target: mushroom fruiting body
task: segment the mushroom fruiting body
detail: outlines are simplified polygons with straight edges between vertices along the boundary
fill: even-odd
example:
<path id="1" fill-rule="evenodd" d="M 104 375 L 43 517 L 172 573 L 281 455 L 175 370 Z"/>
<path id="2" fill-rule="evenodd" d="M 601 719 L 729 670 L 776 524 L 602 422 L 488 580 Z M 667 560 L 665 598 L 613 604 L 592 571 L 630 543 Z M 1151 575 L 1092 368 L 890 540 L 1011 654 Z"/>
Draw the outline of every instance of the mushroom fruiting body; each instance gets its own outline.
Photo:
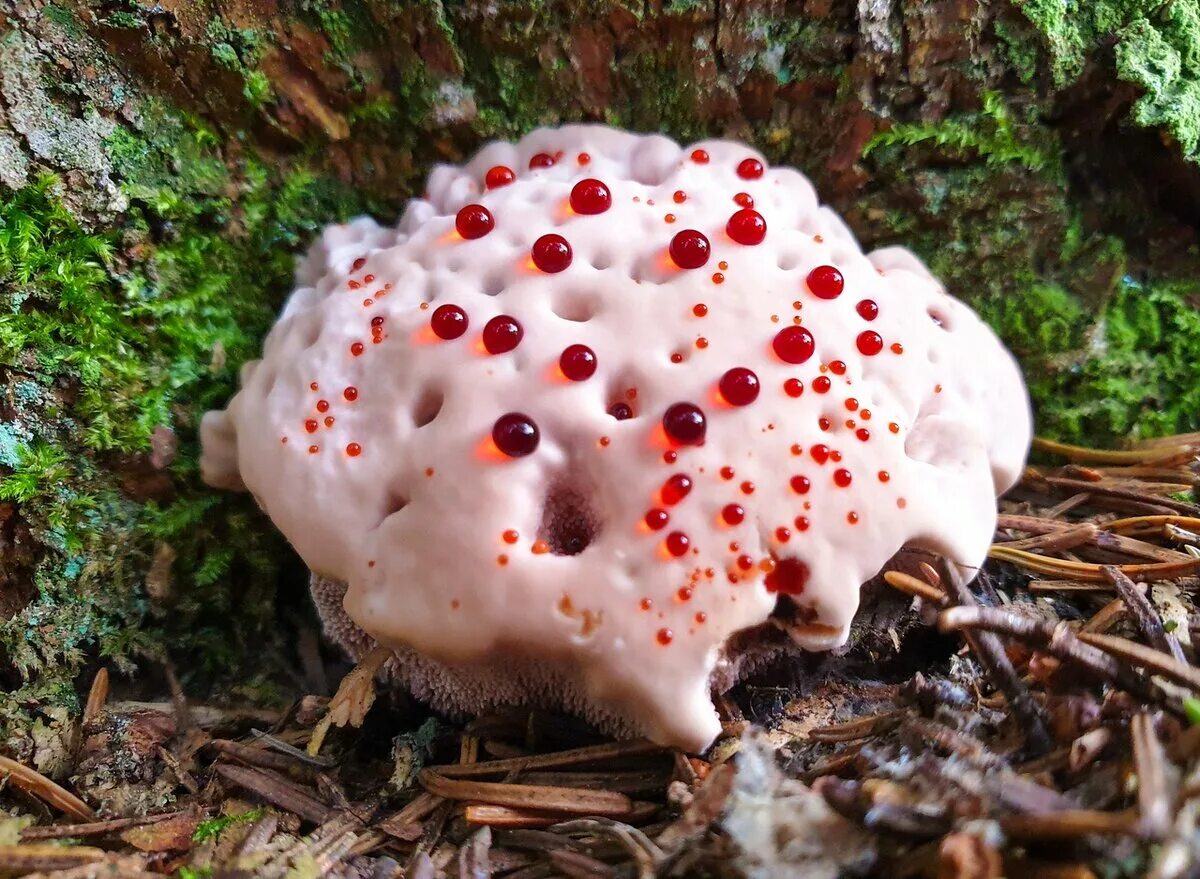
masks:
<path id="1" fill-rule="evenodd" d="M 847 228 L 796 170 L 772 167 L 745 145 L 715 140 L 684 148 L 661 136 L 639 136 L 596 125 L 537 130 L 516 144 L 491 143 L 463 167 L 439 166 L 393 230 L 366 219 L 328 228 L 298 267 L 295 291 L 227 410 L 206 414 L 202 429 L 204 478 L 216 486 L 247 487 L 315 573 L 315 593 L 332 636 L 358 654 L 374 639 L 397 648 L 396 677 L 439 707 L 471 711 L 524 700 L 563 705 L 610 726 L 698 750 L 720 730 L 709 692 L 715 675 L 728 684 L 731 636 L 751 637 L 787 609 L 789 638 L 804 649 L 829 649 L 844 642 L 864 583 L 905 545 L 930 549 L 967 572 L 983 562 L 995 524 L 995 495 L 1013 484 L 1025 459 L 1031 430 L 1028 398 L 1013 358 L 971 310 L 948 295 L 914 255 L 896 248 L 864 254 Z"/>

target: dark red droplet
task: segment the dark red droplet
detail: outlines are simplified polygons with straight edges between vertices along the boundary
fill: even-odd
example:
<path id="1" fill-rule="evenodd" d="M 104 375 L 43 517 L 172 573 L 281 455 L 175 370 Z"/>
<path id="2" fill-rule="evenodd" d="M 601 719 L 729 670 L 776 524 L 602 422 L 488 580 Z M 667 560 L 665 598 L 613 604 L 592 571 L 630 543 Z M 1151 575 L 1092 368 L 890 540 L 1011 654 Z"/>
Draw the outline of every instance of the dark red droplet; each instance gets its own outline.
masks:
<path id="1" fill-rule="evenodd" d="M 601 180 L 589 178 L 578 182 L 573 186 L 570 196 L 570 205 L 576 213 L 586 215 L 595 215 L 607 211 L 611 205 L 611 194 L 608 188 Z"/>
<path id="2" fill-rule="evenodd" d="M 655 508 L 650 510 L 645 514 L 644 519 L 645 523 L 650 529 L 655 531 L 660 530 L 668 524 L 670 516 L 665 510 Z"/>
<path id="3" fill-rule="evenodd" d="M 790 486 L 795 493 L 803 495 L 808 493 L 811 488 L 811 481 L 806 477 L 802 475 L 797 475 L 790 478 Z"/>
<path id="4" fill-rule="evenodd" d="M 669 628 L 662 628 L 657 631 L 656 638 L 659 644 L 665 646 L 669 645 L 672 641 L 674 636 L 673 631 Z"/>
<path id="5" fill-rule="evenodd" d="M 737 167 L 737 175 L 743 179 L 751 180 L 761 178 L 764 172 L 764 167 L 761 161 L 756 158 L 748 157 L 740 162 Z"/>
<path id="6" fill-rule="evenodd" d="M 523 457 L 533 452 L 539 443 L 540 435 L 538 428 L 530 417 L 521 413 L 508 413 L 496 420 L 492 432 L 492 438 L 497 448 L 503 453 L 511 457 Z"/>
<path id="7" fill-rule="evenodd" d="M 679 503 L 690 493 L 693 484 L 691 478 L 685 474 L 673 474 L 663 485 L 661 489 L 661 496 L 663 503 L 669 506 Z"/>
<path id="8" fill-rule="evenodd" d="M 870 431 L 866 428 L 858 428 L 856 431 L 856 436 L 860 441 L 865 442 L 870 439 Z"/>
<path id="9" fill-rule="evenodd" d="M 358 257 L 353 261 L 351 269 L 353 272 L 357 272 L 365 265 L 366 259 L 365 257 Z"/>
<path id="10" fill-rule="evenodd" d="M 793 524 L 797 531 L 803 532 L 808 530 L 810 526 L 810 523 L 807 517 L 803 516 L 797 516 L 794 521 Z"/>
<path id="11" fill-rule="evenodd" d="M 727 222 L 726 231 L 731 239 L 740 244 L 750 246 L 760 244 L 765 238 L 767 227 L 765 220 L 757 211 L 749 209 L 743 209 L 734 213 Z"/>
<path id="12" fill-rule="evenodd" d="M 692 229 L 679 231 L 672 239 L 669 246 L 669 254 L 677 266 L 684 269 L 693 269 L 701 267 L 707 263 L 710 255 L 711 247 L 708 238 L 699 231 Z"/>
<path id="13" fill-rule="evenodd" d="M 844 291 L 844 279 L 840 271 L 833 266 L 823 265 L 813 269 L 807 276 L 807 286 L 812 293 L 819 298 L 826 299 L 835 299 Z"/>
<path id="14" fill-rule="evenodd" d="M 488 170 L 485 176 L 485 184 L 487 189 L 494 189 L 508 185 L 514 182 L 516 178 L 515 174 L 509 167 L 501 165 L 497 165 Z"/>
<path id="15" fill-rule="evenodd" d="M 879 309 L 877 304 L 874 300 L 864 299 L 857 303 L 856 308 L 857 313 L 865 320 L 872 321 L 877 317 Z"/>
<path id="16" fill-rule="evenodd" d="M 678 531 L 673 531 L 667 537 L 665 543 L 667 550 L 672 556 L 679 557 L 686 553 L 690 545 L 690 540 L 685 533 Z"/>
<path id="17" fill-rule="evenodd" d="M 707 164 L 710 158 L 708 152 L 702 149 L 694 149 L 690 156 L 692 161 L 698 164 Z"/>
<path id="18" fill-rule="evenodd" d="M 438 337 L 444 340 L 451 340 L 459 338 L 465 333 L 469 323 L 467 314 L 461 307 L 451 304 L 446 304 L 436 308 L 431 318 L 431 328 Z"/>
<path id="19" fill-rule="evenodd" d="M 495 355 L 508 352 L 516 348 L 523 337 L 523 329 L 520 323 L 514 318 L 508 315 L 497 315 L 489 320 L 485 326 L 482 335 L 482 341 L 485 348 L 490 354 Z"/>
<path id="20" fill-rule="evenodd" d="M 353 342 L 350 347 L 350 353 L 354 356 L 360 356 L 364 352 L 365 348 L 362 342 Z"/>
<path id="21" fill-rule="evenodd" d="M 561 370 L 566 377 L 572 381 L 583 381 L 589 378 L 595 373 L 597 366 L 596 354 L 587 346 L 580 344 L 574 344 L 567 347 L 560 356 L 559 365 Z"/>
<path id="22" fill-rule="evenodd" d="M 812 384 L 814 392 L 822 394 L 826 393 L 831 389 L 832 383 L 830 379 L 826 376 L 819 376 L 814 379 Z"/>
<path id="23" fill-rule="evenodd" d="M 803 394 L 804 388 L 803 382 L 795 378 L 789 378 L 784 383 L 784 389 L 786 394 L 791 397 L 799 397 Z"/>
<path id="24" fill-rule="evenodd" d="M 616 402 L 611 405 L 608 410 L 608 414 L 615 418 L 617 421 L 633 418 L 633 413 L 632 408 L 627 404 L 623 402 Z"/>
<path id="25" fill-rule="evenodd" d="M 879 481 L 885 483 L 890 481 L 890 476 L 889 472 L 885 470 L 880 470 L 877 475 Z"/>
<path id="26" fill-rule="evenodd" d="M 832 423 L 830 419 L 826 416 L 822 416 L 818 419 L 818 423 L 820 430 L 825 431 L 830 430 Z"/>
<path id="27" fill-rule="evenodd" d="M 313 419 L 309 419 L 305 421 L 305 428 L 308 433 L 315 433 L 319 428 L 319 424 L 317 420 Z"/>
<path id="28" fill-rule="evenodd" d="M 555 164 L 555 157 L 546 153 L 538 153 L 531 157 L 528 166 L 531 169 L 551 167 Z"/>
<path id="29" fill-rule="evenodd" d="M 786 595 L 797 595 L 803 592 L 810 575 L 809 566 L 795 559 L 783 559 L 776 562 L 774 569 L 765 577 L 764 584 L 768 592 Z"/>
<path id="30" fill-rule="evenodd" d="M 737 504 L 732 503 L 723 507 L 721 515 L 723 520 L 726 524 L 733 525 L 739 524 L 744 520 L 745 514 L 744 508 Z"/>
<path id="31" fill-rule="evenodd" d="M 495 222 L 493 216 L 487 208 L 478 204 L 470 204 L 459 210 L 456 216 L 455 225 L 457 232 L 465 239 L 471 240 L 481 238 L 487 234 L 494 228 Z"/>
<path id="32" fill-rule="evenodd" d="M 719 389 L 722 396 L 730 405 L 741 406 L 748 405 L 756 400 L 760 391 L 760 384 L 756 374 L 748 368 L 742 367 L 734 367 L 724 373 L 719 382 Z"/>
<path id="33" fill-rule="evenodd" d="M 536 267 L 545 273 L 559 273 L 571 265 L 573 253 L 569 243 L 560 235 L 551 233 L 539 237 L 534 243 L 531 249 L 531 257 Z"/>
<path id="34" fill-rule="evenodd" d="M 326 400 L 322 399 L 317 402 L 316 407 L 317 411 L 322 413 L 326 412 L 330 407 L 330 403 Z"/>
<path id="35" fill-rule="evenodd" d="M 371 319 L 371 326 L 374 328 L 379 328 L 383 326 L 385 320 L 383 316 L 376 316 Z"/>
<path id="36" fill-rule="evenodd" d="M 857 346 L 859 351 L 865 356 L 873 356 L 878 354 L 883 348 L 883 341 L 881 336 L 876 332 L 868 330 L 859 334 L 857 338 Z"/>
<path id="37" fill-rule="evenodd" d="M 784 328 L 777 333 L 772 342 L 772 346 L 777 356 L 785 362 L 793 364 L 802 364 L 811 358 L 815 350 L 815 341 L 813 336 L 805 327 L 792 325 Z"/>
<path id="38" fill-rule="evenodd" d="M 720 476 L 726 480 L 730 480 L 734 478 L 735 474 L 734 468 L 729 466 L 723 466 L 720 470 Z"/>
<path id="39" fill-rule="evenodd" d="M 823 444 L 818 444 L 811 447 L 810 454 L 815 462 L 822 465 L 827 462 L 830 456 L 830 450 L 828 446 Z"/>
<path id="40" fill-rule="evenodd" d="M 670 406 L 663 415 L 662 421 L 663 427 L 668 437 L 677 443 L 685 445 L 697 445 L 703 442 L 706 434 L 706 418 L 702 410 L 694 404 L 686 402 L 679 402 Z"/>
<path id="41" fill-rule="evenodd" d="M 833 480 L 836 486 L 844 488 L 847 487 L 852 483 L 852 476 L 849 470 L 842 468 L 835 471 L 833 475 Z"/>
<path id="42" fill-rule="evenodd" d="M 353 386 L 344 388 L 343 395 L 346 400 L 352 402 L 357 400 L 359 393 L 357 388 Z"/>
<path id="43" fill-rule="evenodd" d="M 355 442 L 351 442 L 346 447 L 346 454 L 351 457 L 356 457 L 360 455 L 362 451 L 360 444 Z"/>
<path id="44" fill-rule="evenodd" d="M 777 541 L 782 543 L 790 541 L 791 534 L 790 530 L 781 526 L 775 529 L 775 537 Z"/>

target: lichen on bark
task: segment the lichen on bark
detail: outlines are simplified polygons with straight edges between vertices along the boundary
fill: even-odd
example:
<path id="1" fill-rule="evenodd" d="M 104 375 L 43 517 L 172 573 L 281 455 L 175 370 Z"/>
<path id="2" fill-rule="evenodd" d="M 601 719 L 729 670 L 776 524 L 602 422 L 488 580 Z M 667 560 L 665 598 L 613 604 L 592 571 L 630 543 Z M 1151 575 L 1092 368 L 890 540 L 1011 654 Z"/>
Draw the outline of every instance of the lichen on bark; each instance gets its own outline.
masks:
<path id="1" fill-rule="evenodd" d="M 195 427 L 199 413 L 231 393 L 239 363 L 252 356 L 288 288 L 293 256 L 323 224 L 364 210 L 391 221 L 435 161 L 458 161 L 490 137 L 514 137 L 536 125 L 591 119 L 688 139 L 720 135 L 741 138 L 806 173 L 868 246 L 903 244 L 917 249 L 954 292 L 979 307 L 1025 362 L 1043 431 L 1067 440 L 1102 440 L 1197 427 L 1199 368 L 1189 353 L 1199 343 L 1195 198 L 1200 189 L 1192 106 L 1200 53 L 1194 3 L 959 2 L 840 0 L 578 4 L 521 0 L 495 5 L 367 0 L 207 3 L 9 5 L 0 31 L 0 581 L 0 723 L 75 700 L 81 672 L 99 657 L 124 669 L 146 658 L 188 658 L 185 686 L 206 689 L 223 676 L 225 695 L 254 668 L 265 682 L 295 608 L 307 606 L 294 560 L 248 501 L 206 491 L 197 480 Z"/>

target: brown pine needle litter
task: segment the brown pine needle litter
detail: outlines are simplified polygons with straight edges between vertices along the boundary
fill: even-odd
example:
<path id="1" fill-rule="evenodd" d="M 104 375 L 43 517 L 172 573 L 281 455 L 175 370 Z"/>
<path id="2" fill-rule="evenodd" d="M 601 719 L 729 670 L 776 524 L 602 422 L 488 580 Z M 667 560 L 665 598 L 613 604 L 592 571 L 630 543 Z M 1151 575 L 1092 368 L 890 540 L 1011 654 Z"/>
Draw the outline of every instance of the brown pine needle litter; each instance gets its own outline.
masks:
<path id="1" fill-rule="evenodd" d="M 903 560 L 865 587 L 862 611 L 848 651 L 790 659 L 719 700 L 727 733 L 704 755 L 685 755 L 645 741 L 610 741 L 573 719 L 527 709 L 468 719 L 435 718 L 405 696 L 379 689 L 373 678 L 389 653 L 375 650 L 343 678 L 333 698 L 299 692 L 291 707 L 186 703 L 176 683 L 150 693 L 102 668 L 93 681 L 82 718 L 53 760 L 35 748 L 0 759 L 0 802 L 12 817 L 0 819 L 0 876 L 359 877 L 483 877 L 886 876 L 938 879 L 1181 877 L 1200 875 L 1200 613 L 1200 509 L 1195 496 L 1200 436 L 1187 434 L 1106 451 L 1037 440 L 1040 459 L 1003 501 L 989 562 L 970 587 L 937 559 Z M 297 656 L 297 680 L 323 660 Z M 110 691 L 145 701 L 113 701 Z"/>

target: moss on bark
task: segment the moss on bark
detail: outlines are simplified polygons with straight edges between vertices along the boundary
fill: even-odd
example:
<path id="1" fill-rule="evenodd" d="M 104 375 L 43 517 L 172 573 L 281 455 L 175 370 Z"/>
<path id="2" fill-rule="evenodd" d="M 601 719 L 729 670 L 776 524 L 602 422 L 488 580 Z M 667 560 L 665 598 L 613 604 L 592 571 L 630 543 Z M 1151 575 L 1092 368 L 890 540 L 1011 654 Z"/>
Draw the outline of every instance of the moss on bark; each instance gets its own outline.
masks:
<path id="1" fill-rule="evenodd" d="M 79 674 L 96 655 L 123 668 L 146 657 L 189 657 L 187 683 L 267 680 L 288 615 L 275 596 L 300 582 L 284 547 L 252 504 L 202 489 L 195 475 L 198 413 L 227 397 L 288 289 L 292 257 L 322 224 L 362 211 L 393 218 L 435 161 L 457 161 L 489 137 L 515 137 L 534 125 L 590 119 L 689 139 L 721 134 L 751 140 L 773 160 L 802 168 L 869 246 L 898 243 L 916 248 L 955 293 L 974 303 L 1023 358 L 1045 432 L 1072 441 L 1197 428 L 1199 370 L 1190 353 L 1200 341 L 1196 210 L 1174 194 L 1199 191 L 1193 106 L 1200 53 L 1193 0 L 1174 3 L 906 2 L 572 3 L 519 0 L 496 4 L 354 0 L 265 4 L 212 1 L 192 4 L 21 7 L 7 13 L 0 38 L 0 613 L 0 722 L 75 700 Z"/>

